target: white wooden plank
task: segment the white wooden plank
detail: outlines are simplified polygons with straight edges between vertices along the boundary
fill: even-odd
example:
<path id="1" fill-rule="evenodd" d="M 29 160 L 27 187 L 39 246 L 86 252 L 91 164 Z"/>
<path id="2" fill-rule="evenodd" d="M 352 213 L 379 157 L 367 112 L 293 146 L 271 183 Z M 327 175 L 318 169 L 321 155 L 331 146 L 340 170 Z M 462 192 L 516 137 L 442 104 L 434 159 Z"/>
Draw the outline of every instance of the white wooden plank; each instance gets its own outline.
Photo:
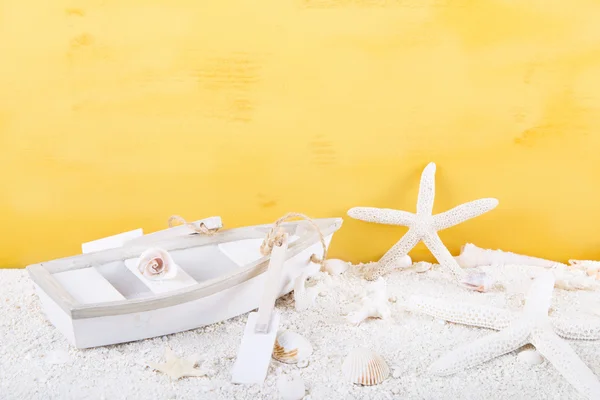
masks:
<path id="1" fill-rule="evenodd" d="M 141 228 L 134 230 L 103 238 L 82 244 L 82 253 L 87 254 L 104 250 L 118 248 L 123 246 L 126 242 L 139 237 L 143 237 L 143 230 Z"/>
<path id="2" fill-rule="evenodd" d="M 62 272 L 53 274 L 53 278 L 78 302 L 82 304 L 90 304 L 103 303 L 107 302 L 125 300 L 125 297 L 119 293 L 94 267 Z"/>
<path id="3" fill-rule="evenodd" d="M 154 293 L 157 294 L 174 291 L 197 284 L 198 282 L 190 276 L 181 268 L 177 266 L 177 275 L 170 279 L 162 280 L 151 280 L 142 275 L 137 268 L 138 258 L 125 260 L 125 266 L 141 281 Z M 200 259 L 198 262 L 202 262 Z"/>
<path id="4" fill-rule="evenodd" d="M 245 266 L 263 257 L 260 248 L 264 239 L 246 239 L 244 240 L 240 240 L 222 243 L 218 245 L 219 249 L 229 258 L 240 267 Z M 289 236 L 288 243 L 292 243 L 300 238 L 299 236 Z"/>

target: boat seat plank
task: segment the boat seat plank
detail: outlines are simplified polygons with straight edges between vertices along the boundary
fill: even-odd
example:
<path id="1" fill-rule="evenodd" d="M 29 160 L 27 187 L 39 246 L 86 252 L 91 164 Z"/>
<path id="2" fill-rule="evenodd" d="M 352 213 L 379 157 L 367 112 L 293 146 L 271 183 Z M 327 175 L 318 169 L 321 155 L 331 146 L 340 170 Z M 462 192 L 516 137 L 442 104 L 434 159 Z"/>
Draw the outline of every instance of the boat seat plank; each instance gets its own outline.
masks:
<path id="1" fill-rule="evenodd" d="M 138 271 L 137 266 L 138 258 L 130 259 L 124 261 L 126 268 L 130 271 L 155 294 L 166 293 L 190 286 L 198 284 L 198 282 L 185 272 L 181 267 L 177 267 L 178 271 L 175 277 L 162 281 L 149 279 L 144 276 Z"/>
<path id="2" fill-rule="evenodd" d="M 82 304 L 91 304 L 125 300 L 125 297 L 118 291 L 93 267 L 61 272 L 53 274 L 53 278 L 78 302 Z"/>

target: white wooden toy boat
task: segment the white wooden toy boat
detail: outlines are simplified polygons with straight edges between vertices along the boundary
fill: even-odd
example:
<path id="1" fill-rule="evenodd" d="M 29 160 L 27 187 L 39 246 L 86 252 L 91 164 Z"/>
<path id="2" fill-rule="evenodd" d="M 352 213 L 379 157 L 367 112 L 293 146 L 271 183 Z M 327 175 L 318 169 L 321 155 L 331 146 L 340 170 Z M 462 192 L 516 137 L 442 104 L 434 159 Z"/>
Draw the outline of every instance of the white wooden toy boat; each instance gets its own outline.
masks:
<path id="1" fill-rule="evenodd" d="M 140 340 L 193 329 L 229 319 L 256 309 L 259 305 L 264 286 L 270 256 L 263 256 L 259 248 L 273 225 L 258 225 L 219 231 L 213 235 L 192 234 L 181 226 L 128 240 L 118 247 L 32 265 L 26 267 L 36 287 L 44 312 L 49 320 L 76 348 L 86 348 Z M 284 223 L 279 226 L 289 234 L 289 245 L 284 266 L 284 276 L 279 297 L 293 290 L 293 279 L 311 265 L 311 255 L 322 256 L 323 248 L 319 235 L 309 222 L 304 220 Z M 146 279 L 136 268 L 138 257 L 150 247 L 159 247 L 169 252 L 178 267 L 177 275 L 172 279 L 160 281 Z M 334 233 L 342 226 L 342 218 L 315 219 L 328 247 Z M 220 227 L 220 217 L 213 217 L 205 220 L 207 227 Z"/>

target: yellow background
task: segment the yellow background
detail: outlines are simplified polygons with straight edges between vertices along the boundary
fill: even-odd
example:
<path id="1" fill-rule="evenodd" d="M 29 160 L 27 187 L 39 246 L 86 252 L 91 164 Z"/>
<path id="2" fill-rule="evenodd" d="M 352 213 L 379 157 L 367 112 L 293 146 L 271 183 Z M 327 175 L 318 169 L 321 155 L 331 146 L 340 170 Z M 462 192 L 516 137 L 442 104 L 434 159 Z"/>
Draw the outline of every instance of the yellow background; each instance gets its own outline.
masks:
<path id="1" fill-rule="evenodd" d="M 230 0 L 208 1 L 176 0 L 3 0 L 0 4 L 0 267 L 12 267 L 78 253 L 82 242 L 142 226 L 147 232 L 164 228 L 171 213 L 193 219 L 221 214 L 227 227 L 270 222 L 290 210 L 316 217 L 345 216 L 344 225 L 335 236 L 330 256 L 359 261 L 376 259 L 403 234 L 404 229 L 353 221 L 344 214 L 352 206 L 363 205 L 414 210 L 420 173 L 429 160 L 438 163 L 436 212 L 479 197 L 498 197 L 500 206 L 488 214 L 443 232 L 442 238 L 455 255 L 464 242 L 566 261 L 570 258 L 600 258 L 600 146 L 600 4 L 594 0 L 362 0 Z M 432 259 L 422 245 L 411 254 L 418 259 Z"/>

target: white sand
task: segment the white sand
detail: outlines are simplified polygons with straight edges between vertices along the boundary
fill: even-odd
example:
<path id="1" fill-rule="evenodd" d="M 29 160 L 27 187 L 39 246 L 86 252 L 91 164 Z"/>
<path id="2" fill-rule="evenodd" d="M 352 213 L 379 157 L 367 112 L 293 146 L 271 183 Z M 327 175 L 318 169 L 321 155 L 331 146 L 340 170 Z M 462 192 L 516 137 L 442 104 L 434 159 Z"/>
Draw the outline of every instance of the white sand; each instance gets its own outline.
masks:
<path id="1" fill-rule="evenodd" d="M 427 374 L 427 367 L 441 355 L 459 345 L 486 335 L 492 331 L 451 324 L 402 310 L 401 303 L 411 294 L 443 296 L 452 301 L 467 301 L 515 308 L 520 306 L 520 298 L 499 290 L 484 294 L 468 292 L 451 283 L 444 274 L 435 269 L 422 275 L 409 270 L 386 275 L 389 296 L 397 296 L 390 320 L 368 320 L 358 327 L 351 326 L 342 318 L 355 296 L 363 290 L 366 282 L 349 274 L 333 279 L 324 296 L 318 297 L 315 308 L 301 314 L 294 310 L 292 296 L 285 296 L 276 305 L 283 313 L 284 328 L 297 331 L 309 339 L 315 350 L 306 369 L 273 361 L 265 385 L 248 387 L 229 384 L 229 375 L 245 323 L 245 316 L 200 329 L 132 343 L 85 350 L 73 349 L 56 329 L 45 320 L 28 276 L 24 270 L 1 270 L 0 277 L 0 399 L 278 399 L 277 376 L 283 374 L 300 374 L 307 383 L 307 399 L 470 399 L 581 399 L 577 393 L 547 361 L 532 367 L 521 362 L 514 352 L 477 367 L 449 377 L 438 377 Z M 344 382 L 341 372 L 341 362 L 348 351 L 357 346 L 367 346 L 379 352 L 397 372 L 382 384 L 371 387 L 361 387 Z M 144 361 L 162 361 L 166 344 L 181 356 L 199 353 L 206 359 L 203 366 L 215 372 L 211 377 L 187 378 L 171 383 L 168 377 L 145 366 Z M 598 292 L 569 292 L 556 289 L 553 302 L 554 312 L 586 314 L 591 318 L 600 318 L 590 310 L 600 301 Z M 570 345 L 595 374 L 600 376 L 600 342 L 569 341 Z M 520 270 L 513 267 L 510 277 Z"/>

